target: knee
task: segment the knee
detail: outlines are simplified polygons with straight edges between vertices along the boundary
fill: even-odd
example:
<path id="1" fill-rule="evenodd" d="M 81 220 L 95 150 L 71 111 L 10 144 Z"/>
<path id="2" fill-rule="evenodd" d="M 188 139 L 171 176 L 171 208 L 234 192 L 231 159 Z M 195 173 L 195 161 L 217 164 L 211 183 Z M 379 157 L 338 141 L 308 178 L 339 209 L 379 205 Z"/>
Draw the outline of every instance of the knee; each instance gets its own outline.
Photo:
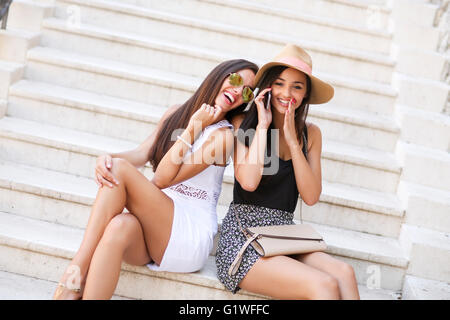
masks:
<path id="1" fill-rule="evenodd" d="M 312 290 L 311 295 L 311 299 L 316 300 L 320 300 L 339 299 L 340 297 L 338 280 L 335 278 L 327 274 L 320 277 L 316 282 Z"/>
<path id="2" fill-rule="evenodd" d="M 136 227 L 137 229 L 139 223 L 135 217 L 131 214 L 127 213 L 121 213 L 113 218 L 109 223 L 106 228 L 102 237 L 102 242 L 107 245 L 112 245 L 118 247 L 126 248 L 129 240 L 134 232 L 136 232 Z"/>
<path id="3" fill-rule="evenodd" d="M 124 159 L 120 158 L 113 158 L 112 161 L 111 173 L 117 178 L 122 178 L 124 177 L 126 172 L 133 166 L 130 162 Z"/>
<path id="4" fill-rule="evenodd" d="M 339 265 L 338 276 L 339 280 L 346 282 L 356 282 L 356 276 L 353 267 L 347 263 L 341 262 L 340 267 Z"/>

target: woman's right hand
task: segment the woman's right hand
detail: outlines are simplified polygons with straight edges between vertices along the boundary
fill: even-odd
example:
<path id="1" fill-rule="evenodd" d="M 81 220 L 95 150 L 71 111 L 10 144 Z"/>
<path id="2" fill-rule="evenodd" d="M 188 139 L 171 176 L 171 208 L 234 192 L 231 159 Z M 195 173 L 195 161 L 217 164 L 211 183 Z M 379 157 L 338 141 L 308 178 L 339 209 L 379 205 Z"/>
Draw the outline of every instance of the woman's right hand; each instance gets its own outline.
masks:
<path id="1" fill-rule="evenodd" d="M 97 184 L 101 187 L 104 185 L 106 185 L 112 188 L 113 187 L 113 183 L 118 185 L 119 183 L 112 174 L 110 170 L 111 170 L 112 166 L 112 157 L 108 154 L 104 155 L 102 155 L 98 157 L 97 156 L 95 171 L 95 177 L 94 177 Z"/>
<path id="2" fill-rule="evenodd" d="M 267 92 L 271 91 L 271 87 L 270 87 L 261 91 L 257 96 L 254 101 L 257 107 L 258 115 L 258 127 L 260 127 L 264 129 L 268 129 L 272 121 L 272 115 L 271 108 L 266 109 L 265 105 L 267 104 L 266 98 L 265 95 Z"/>

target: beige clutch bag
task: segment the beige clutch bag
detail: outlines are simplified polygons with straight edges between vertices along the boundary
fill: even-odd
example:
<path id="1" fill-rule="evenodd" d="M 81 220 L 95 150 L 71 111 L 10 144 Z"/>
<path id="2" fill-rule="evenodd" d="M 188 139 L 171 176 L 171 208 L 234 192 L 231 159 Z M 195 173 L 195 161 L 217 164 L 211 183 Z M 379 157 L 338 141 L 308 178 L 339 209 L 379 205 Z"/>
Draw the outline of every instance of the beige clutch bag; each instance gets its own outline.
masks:
<path id="1" fill-rule="evenodd" d="M 250 243 L 256 251 L 263 257 L 267 257 L 279 255 L 286 255 L 307 253 L 326 250 L 327 246 L 321 235 L 316 232 L 310 225 L 301 224 L 287 225 L 281 225 L 247 228 L 243 230 L 238 218 L 240 229 L 246 235 L 247 240 L 238 253 L 228 271 L 229 275 L 232 276 L 236 273 L 242 261 L 243 254 Z"/>

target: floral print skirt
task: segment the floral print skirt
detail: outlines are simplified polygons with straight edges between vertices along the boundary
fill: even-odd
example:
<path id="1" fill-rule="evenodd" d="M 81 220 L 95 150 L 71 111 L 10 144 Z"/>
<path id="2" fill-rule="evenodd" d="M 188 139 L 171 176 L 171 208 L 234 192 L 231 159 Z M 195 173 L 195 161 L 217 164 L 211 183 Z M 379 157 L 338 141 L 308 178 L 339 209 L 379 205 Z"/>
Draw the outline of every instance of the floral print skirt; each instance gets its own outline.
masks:
<path id="1" fill-rule="evenodd" d="M 293 219 L 294 213 L 281 210 L 246 204 L 239 204 L 231 203 L 227 214 L 222 223 L 216 255 L 217 276 L 227 289 L 235 293 L 240 290 L 239 284 L 260 256 L 251 245 L 246 248 L 240 267 L 234 276 L 228 275 L 228 270 L 242 246 L 245 243 L 246 239 L 239 226 L 235 216 L 238 215 L 243 228 L 251 227 L 277 225 L 294 224 Z"/>

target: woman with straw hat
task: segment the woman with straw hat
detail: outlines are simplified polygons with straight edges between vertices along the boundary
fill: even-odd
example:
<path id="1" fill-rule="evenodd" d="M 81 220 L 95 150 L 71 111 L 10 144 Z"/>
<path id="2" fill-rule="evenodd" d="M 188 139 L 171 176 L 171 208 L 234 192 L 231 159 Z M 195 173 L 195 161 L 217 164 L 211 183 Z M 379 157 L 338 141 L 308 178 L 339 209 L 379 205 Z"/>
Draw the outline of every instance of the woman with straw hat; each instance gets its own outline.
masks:
<path id="1" fill-rule="evenodd" d="M 227 289 L 235 293 L 240 289 L 281 299 L 359 299 L 357 284 L 353 268 L 323 252 L 317 252 L 293 256 L 261 257 L 252 246 L 248 246 L 242 256 L 242 261 L 237 271 L 230 272 L 232 264 L 246 240 L 240 228 L 286 224 L 293 224 L 293 215 L 299 195 L 308 206 L 318 202 L 322 190 L 320 161 L 322 145 L 321 131 L 316 125 L 306 122 L 309 104 L 320 104 L 328 102 L 335 94 L 332 86 L 312 75 L 312 61 L 307 52 L 295 45 L 287 45 L 272 61 L 264 65 L 258 72 L 255 79 L 256 87 L 263 88 L 255 99 L 246 115 L 239 115 L 233 118 L 232 122 L 235 129 L 239 129 L 235 139 L 234 162 L 235 183 L 232 202 L 222 225 L 216 256 L 218 277 Z"/>

